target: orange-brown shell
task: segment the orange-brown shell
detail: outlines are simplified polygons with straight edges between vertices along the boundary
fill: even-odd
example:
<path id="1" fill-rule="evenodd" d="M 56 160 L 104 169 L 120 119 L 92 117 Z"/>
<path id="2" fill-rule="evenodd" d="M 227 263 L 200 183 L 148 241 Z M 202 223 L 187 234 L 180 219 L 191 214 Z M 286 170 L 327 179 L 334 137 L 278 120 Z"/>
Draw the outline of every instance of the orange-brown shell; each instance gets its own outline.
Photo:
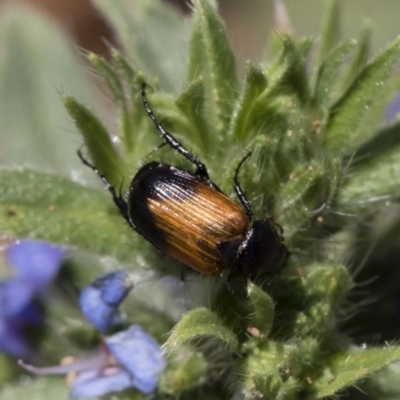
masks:
<path id="1" fill-rule="evenodd" d="M 243 209 L 210 183 L 187 171 L 164 164 L 151 163 L 143 167 L 133 179 L 129 195 L 129 210 L 131 219 L 138 232 L 157 247 L 183 263 L 206 275 L 213 276 L 220 275 L 225 266 L 217 245 L 221 242 L 244 238 L 248 228 L 249 220 Z"/>

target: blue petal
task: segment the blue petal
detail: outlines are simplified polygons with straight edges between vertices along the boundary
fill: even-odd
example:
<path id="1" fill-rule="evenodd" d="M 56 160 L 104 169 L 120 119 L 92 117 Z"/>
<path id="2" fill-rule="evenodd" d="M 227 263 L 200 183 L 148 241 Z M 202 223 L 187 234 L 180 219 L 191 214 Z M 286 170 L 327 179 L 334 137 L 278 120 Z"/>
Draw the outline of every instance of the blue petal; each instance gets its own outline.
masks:
<path id="1" fill-rule="evenodd" d="M 133 286 L 133 284 L 129 277 L 127 273 L 123 271 L 117 271 L 105 275 L 97 279 L 92 285 L 94 287 L 101 291 L 101 295 L 104 302 L 108 305 L 118 307 L 125 298 Z"/>
<path id="2" fill-rule="evenodd" d="M 0 352 L 19 358 L 28 358 L 31 353 L 31 349 L 27 343 L 23 335 L 17 327 L 13 325 L 11 321 L 0 319 Z"/>
<path id="3" fill-rule="evenodd" d="M 103 302 L 100 291 L 96 289 L 91 286 L 89 286 L 81 292 L 80 297 L 80 304 L 81 310 L 87 320 L 89 320 L 96 329 L 105 334 L 113 325 L 115 320 L 117 309 L 109 306 Z"/>
<path id="4" fill-rule="evenodd" d="M 39 290 L 45 287 L 54 279 L 58 272 L 65 255 L 64 250 L 59 247 L 54 246 L 44 242 L 28 240 L 22 240 L 10 246 L 7 251 L 7 258 L 9 263 L 13 268 L 18 276 L 35 284 Z"/>
<path id="5" fill-rule="evenodd" d="M 70 395 L 73 399 L 97 397 L 112 392 L 118 392 L 133 386 L 132 384 L 132 380 L 128 372 L 119 367 L 109 367 L 102 370 L 82 372 L 77 377 L 74 382 Z"/>
<path id="6" fill-rule="evenodd" d="M 132 287 L 132 283 L 125 272 L 121 271 L 117 271 L 106 275 L 97 279 L 93 284 L 82 291 L 80 297 L 80 303 L 81 309 L 86 318 L 101 332 L 105 333 L 117 323 L 120 321 L 117 308 L 122 300 L 126 297 Z"/>
<path id="7" fill-rule="evenodd" d="M 165 363 L 160 346 L 155 339 L 144 331 L 140 326 L 132 325 L 129 329 L 106 338 L 105 342 L 110 351 L 115 358 L 131 375 L 133 379 L 133 385 L 141 392 L 147 394 L 151 393 L 156 388 L 160 374 L 162 373 L 165 367 Z"/>
<path id="8" fill-rule="evenodd" d="M 2 317 L 12 317 L 16 315 L 26 308 L 27 306 L 32 300 L 36 290 L 35 286 L 29 282 L 23 280 L 15 279 L 11 279 L 13 280 L 0 281 L 0 310 Z"/>

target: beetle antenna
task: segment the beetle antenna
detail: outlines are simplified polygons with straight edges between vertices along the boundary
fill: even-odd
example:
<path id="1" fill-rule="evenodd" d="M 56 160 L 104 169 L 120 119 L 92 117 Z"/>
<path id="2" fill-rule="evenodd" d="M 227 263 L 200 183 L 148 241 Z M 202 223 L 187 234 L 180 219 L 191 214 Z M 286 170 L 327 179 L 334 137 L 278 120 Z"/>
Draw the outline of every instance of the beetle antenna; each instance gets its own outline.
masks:
<path id="1" fill-rule="evenodd" d="M 234 188 L 237 195 L 239 199 L 246 211 L 246 215 L 248 216 L 249 220 L 251 220 L 253 216 L 253 212 L 252 212 L 250 203 L 247 198 L 239 183 L 238 176 L 240 169 L 245 161 L 249 158 L 252 153 L 250 150 L 239 163 L 236 169 L 233 180 L 235 184 Z"/>
<path id="2" fill-rule="evenodd" d="M 95 165 L 90 163 L 83 155 L 82 151 L 78 148 L 77 154 L 83 164 L 87 166 L 93 170 L 100 178 L 104 184 L 106 188 L 111 194 L 114 202 L 121 214 L 133 229 L 136 229 L 130 220 L 128 210 L 128 206 L 125 200 L 122 195 L 121 191 L 123 182 L 122 182 L 118 194 L 114 186 L 113 187 L 104 174 L 101 173 Z"/>
<path id="3" fill-rule="evenodd" d="M 170 133 L 165 130 L 155 116 L 149 105 L 146 95 L 146 83 L 143 83 L 141 93 L 142 97 L 142 101 L 148 115 L 153 122 L 156 128 L 159 132 L 161 136 L 165 141 L 165 143 L 169 145 L 179 153 L 195 165 L 197 169 L 196 173 L 202 176 L 207 179 L 209 179 L 209 175 L 206 166 L 201 162 L 189 151 Z M 157 147 L 157 149 L 161 147 Z"/>

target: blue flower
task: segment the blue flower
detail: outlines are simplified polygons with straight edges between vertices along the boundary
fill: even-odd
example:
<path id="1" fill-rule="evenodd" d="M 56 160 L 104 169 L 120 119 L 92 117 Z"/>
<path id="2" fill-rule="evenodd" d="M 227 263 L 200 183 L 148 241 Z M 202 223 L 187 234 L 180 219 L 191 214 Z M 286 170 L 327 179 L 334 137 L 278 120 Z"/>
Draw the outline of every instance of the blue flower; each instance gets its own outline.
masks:
<path id="1" fill-rule="evenodd" d="M 121 322 L 118 312 L 118 308 L 120 304 L 125 298 L 133 286 L 132 282 L 124 271 L 117 271 L 103 276 L 99 278 L 88 287 L 81 292 L 80 299 L 81 310 L 84 315 L 101 333 L 105 333 L 117 324 Z"/>
<path id="2" fill-rule="evenodd" d="M 153 337 L 148 334 L 139 325 L 132 325 L 126 330 L 105 338 L 104 345 L 100 347 L 91 356 L 77 360 L 68 365 L 41 368 L 19 362 L 21 366 L 33 373 L 42 375 L 76 373 L 77 375 L 73 383 L 70 395 L 74 399 L 97 397 L 108 393 L 121 391 L 128 388 L 135 388 L 144 394 L 148 394 L 154 391 L 157 385 L 159 378 L 165 367 L 165 363 L 160 346 Z"/>
<path id="3" fill-rule="evenodd" d="M 133 386 L 143 393 L 147 394 L 153 392 L 157 385 L 159 376 L 163 371 L 165 367 L 165 362 L 163 358 L 159 344 L 139 326 L 133 324 L 129 329 L 114 335 L 106 339 L 106 344 L 108 348 L 120 365 L 124 366 L 131 376 Z"/>
<path id="4" fill-rule="evenodd" d="M 108 393 L 121 391 L 128 388 L 135 388 L 146 395 L 155 391 L 159 378 L 165 367 L 165 363 L 160 346 L 155 339 L 143 330 L 140 326 L 132 325 L 126 330 L 107 337 L 102 337 L 102 345 L 93 353 L 89 356 L 75 361 L 68 365 L 41 368 L 26 364 L 20 361 L 20 365 L 32 373 L 43 375 L 75 373 L 76 375 L 72 385 L 71 397 L 75 399 L 97 397 Z M 100 332 L 105 332 L 112 328 L 116 322 L 120 322 L 117 308 L 132 288 L 132 283 L 125 272 L 118 271 L 100 277 L 91 285 L 83 290 L 80 297 L 80 302 L 83 314 Z"/>
<path id="5" fill-rule="evenodd" d="M 63 249 L 45 242 L 29 240 L 21 240 L 8 248 L 7 255 L 8 261 L 18 278 L 33 284 L 38 292 L 46 288 L 54 279 L 57 275 L 62 262 L 65 257 L 65 253 Z"/>
<path id="6" fill-rule="evenodd" d="M 6 260 L 14 275 L 12 278 L 0 281 L 0 351 L 16 357 L 29 357 L 32 351 L 25 332 L 43 323 L 44 315 L 43 310 L 36 300 L 45 293 L 47 287 L 57 274 L 64 258 L 64 251 L 60 248 L 47 243 L 28 240 L 21 240 L 10 246 L 6 253 Z"/>

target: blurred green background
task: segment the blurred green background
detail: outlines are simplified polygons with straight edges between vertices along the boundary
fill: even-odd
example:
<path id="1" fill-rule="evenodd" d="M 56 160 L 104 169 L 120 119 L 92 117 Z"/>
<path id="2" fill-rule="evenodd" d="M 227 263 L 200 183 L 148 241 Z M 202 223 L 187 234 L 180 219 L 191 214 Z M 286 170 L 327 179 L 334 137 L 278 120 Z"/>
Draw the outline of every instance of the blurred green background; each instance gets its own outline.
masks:
<path id="1" fill-rule="evenodd" d="M 100 80 L 95 77 L 84 57 L 84 49 L 107 56 L 110 46 L 118 46 L 118 41 L 104 19 L 92 6 L 89 0 L 0 0 L 0 163 L 7 165 L 27 165 L 67 175 L 78 181 L 88 177 L 91 183 L 97 181 L 79 164 L 74 152 L 82 143 L 66 113 L 61 103 L 60 93 L 69 93 L 91 107 L 111 131 L 116 131 L 116 120 L 112 103 Z M 243 74 L 245 60 L 260 61 L 265 58 L 268 38 L 274 26 L 273 0 L 220 0 L 220 12 L 226 22 L 230 39 L 237 57 L 239 69 Z M 343 37 L 356 36 L 367 22 L 373 27 L 372 54 L 384 47 L 399 34 L 400 2 L 393 0 L 353 0 L 349 2 L 342 1 L 342 27 Z M 292 24 L 292 30 L 298 35 L 314 35 L 318 32 L 324 1 L 320 0 L 287 0 L 286 3 Z M 191 11 L 187 1 L 171 1 L 183 15 Z M 29 9 L 23 12 L 15 10 L 19 5 Z M 47 110 L 46 115 L 42 113 L 43 108 Z"/>

